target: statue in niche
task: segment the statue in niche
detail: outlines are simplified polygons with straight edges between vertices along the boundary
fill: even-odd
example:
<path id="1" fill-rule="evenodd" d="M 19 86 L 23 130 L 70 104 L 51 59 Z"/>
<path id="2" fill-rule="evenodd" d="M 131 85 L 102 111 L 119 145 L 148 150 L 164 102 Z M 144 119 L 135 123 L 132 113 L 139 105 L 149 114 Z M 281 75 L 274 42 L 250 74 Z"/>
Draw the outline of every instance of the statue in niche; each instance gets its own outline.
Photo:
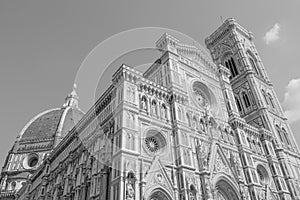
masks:
<path id="1" fill-rule="evenodd" d="M 141 100 L 141 109 L 144 109 L 142 110 L 147 111 L 147 100 L 145 96 L 143 96 Z"/>
<path id="2" fill-rule="evenodd" d="M 135 91 L 134 87 L 132 87 L 128 86 L 127 91 L 128 101 L 134 103 L 135 101 Z"/>
<path id="3" fill-rule="evenodd" d="M 259 200 L 265 200 L 266 198 L 266 191 L 262 190 L 261 191 L 259 195 Z"/>
<path id="4" fill-rule="evenodd" d="M 134 192 L 135 194 L 134 189 L 132 183 L 127 183 L 126 186 L 126 200 L 134 200 Z"/>
<path id="5" fill-rule="evenodd" d="M 238 177 L 241 177 L 241 173 L 239 163 L 237 158 L 231 151 L 230 153 L 230 160 L 232 168 L 234 169 Z"/>
<path id="6" fill-rule="evenodd" d="M 198 145 L 196 149 L 198 162 L 199 162 L 199 167 L 200 169 L 204 169 L 204 170 L 208 168 L 209 158 L 210 154 L 209 149 L 209 145 L 207 145 L 201 144 L 203 145 Z"/>
<path id="7" fill-rule="evenodd" d="M 126 200 L 134 200 L 135 198 L 135 179 L 136 181 L 135 176 L 131 171 L 130 174 L 129 172 L 127 176 L 126 180 L 127 178 L 126 189 Z M 132 165 L 132 163 L 128 162 L 127 165 L 128 167 L 128 165 Z"/>

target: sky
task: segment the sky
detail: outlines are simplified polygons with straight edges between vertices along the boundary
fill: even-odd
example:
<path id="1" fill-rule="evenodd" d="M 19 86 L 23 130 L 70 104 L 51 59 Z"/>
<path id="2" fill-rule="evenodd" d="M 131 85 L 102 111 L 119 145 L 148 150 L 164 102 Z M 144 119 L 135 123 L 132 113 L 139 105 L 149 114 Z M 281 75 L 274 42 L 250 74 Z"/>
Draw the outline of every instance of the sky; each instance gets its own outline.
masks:
<path id="1" fill-rule="evenodd" d="M 125 1 L 53 0 L 49 1 L 39 0 L 0 0 L 0 7 L 0 119 L 1 130 L 0 151 L 0 163 L 4 162 L 5 157 L 12 146 L 16 137 L 29 120 L 42 111 L 52 108 L 62 106 L 65 97 L 72 89 L 73 82 L 77 82 L 77 91 L 80 98 L 80 106 L 83 111 L 87 111 L 94 99 L 88 98 L 95 88 L 89 88 L 90 77 L 78 78 L 83 65 L 87 62 L 86 57 L 92 55 L 91 51 L 99 44 L 108 46 L 113 42 L 112 48 L 104 48 L 103 59 L 110 55 L 118 55 L 125 42 L 127 46 L 135 44 L 134 38 L 128 40 L 123 37 L 114 38 L 113 36 L 125 31 L 136 29 L 137 34 L 145 33 L 145 37 L 137 37 L 155 43 L 159 36 L 159 32 L 165 29 L 176 30 L 189 36 L 204 46 L 204 39 L 212 33 L 221 24 L 221 20 L 230 17 L 235 18 L 240 24 L 253 33 L 256 46 L 280 101 L 289 120 L 299 145 L 300 142 L 300 73 L 297 53 L 300 42 L 299 8 L 300 1 L 260 0 L 245 1 L 239 0 L 165 1 Z M 155 40 L 140 28 L 145 27 L 162 27 L 155 30 Z M 99 58 L 99 69 L 103 69 L 105 65 Z"/>

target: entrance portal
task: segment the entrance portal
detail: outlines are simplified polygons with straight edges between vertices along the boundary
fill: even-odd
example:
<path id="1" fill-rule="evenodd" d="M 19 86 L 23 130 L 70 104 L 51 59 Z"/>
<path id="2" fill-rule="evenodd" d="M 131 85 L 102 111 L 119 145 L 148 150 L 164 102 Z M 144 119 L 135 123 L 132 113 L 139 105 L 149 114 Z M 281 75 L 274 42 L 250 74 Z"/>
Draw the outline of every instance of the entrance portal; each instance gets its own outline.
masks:
<path id="1" fill-rule="evenodd" d="M 150 195 L 149 200 L 171 200 L 171 199 L 167 193 L 160 189 L 158 190 L 156 190 Z"/>
<path id="2" fill-rule="evenodd" d="M 217 182 L 216 187 L 217 192 L 216 193 L 216 197 L 214 197 L 218 200 L 239 200 L 238 195 L 234 189 L 228 182 L 224 180 L 221 180 Z"/>

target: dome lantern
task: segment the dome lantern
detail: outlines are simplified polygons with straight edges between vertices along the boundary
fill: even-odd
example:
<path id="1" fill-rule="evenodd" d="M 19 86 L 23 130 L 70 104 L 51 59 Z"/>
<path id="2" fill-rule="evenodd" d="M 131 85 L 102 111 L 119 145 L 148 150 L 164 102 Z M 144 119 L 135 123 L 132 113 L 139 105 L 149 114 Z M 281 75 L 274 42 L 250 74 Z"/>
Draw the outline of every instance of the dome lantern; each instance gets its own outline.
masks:
<path id="1" fill-rule="evenodd" d="M 70 107 L 79 109 L 78 104 L 78 103 L 79 98 L 76 91 L 77 87 L 76 83 L 73 84 L 73 89 L 71 93 L 67 95 L 67 97 L 65 99 L 65 104 L 64 102 L 63 107 Z"/>

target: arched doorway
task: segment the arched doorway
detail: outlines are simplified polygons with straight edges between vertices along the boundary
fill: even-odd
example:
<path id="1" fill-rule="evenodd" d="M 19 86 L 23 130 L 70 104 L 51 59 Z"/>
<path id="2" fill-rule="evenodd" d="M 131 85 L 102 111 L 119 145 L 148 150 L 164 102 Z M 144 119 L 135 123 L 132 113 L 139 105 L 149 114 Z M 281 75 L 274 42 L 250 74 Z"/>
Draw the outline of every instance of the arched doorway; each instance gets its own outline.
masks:
<path id="1" fill-rule="evenodd" d="M 215 190 L 216 188 L 215 199 L 218 200 L 239 200 L 238 194 L 237 193 L 231 184 L 225 180 L 221 179 L 216 183 Z"/>
<path id="2" fill-rule="evenodd" d="M 154 190 L 150 196 L 148 200 L 172 200 L 167 193 L 160 189 L 156 189 L 158 190 Z"/>

